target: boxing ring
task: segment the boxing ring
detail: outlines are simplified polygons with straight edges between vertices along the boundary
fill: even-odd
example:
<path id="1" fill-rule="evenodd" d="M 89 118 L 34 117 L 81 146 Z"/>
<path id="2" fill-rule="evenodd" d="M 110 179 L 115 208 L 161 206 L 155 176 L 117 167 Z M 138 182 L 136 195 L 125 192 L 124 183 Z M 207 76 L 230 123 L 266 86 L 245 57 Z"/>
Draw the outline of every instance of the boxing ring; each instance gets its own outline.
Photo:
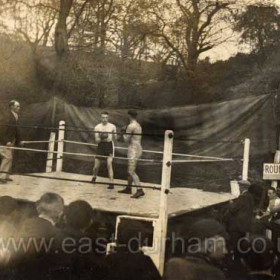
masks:
<path id="1" fill-rule="evenodd" d="M 172 153 L 174 134 L 172 131 L 166 131 L 164 137 L 164 151 L 159 151 L 143 150 L 144 153 L 156 153 L 162 156 L 162 160 L 147 159 L 143 156 L 139 161 L 148 162 L 152 163 L 156 162 L 162 164 L 161 184 L 152 184 L 148 182 L 141 182 L 141 186 L 145 191 L 145 196 L 138 199 L 131 199 L 126 195 L 117 193 L 120 187 L 127 186 L 126 181 L 118 179 L 114 180 L 115 189 L 111 190 L 106 189 L 109 182 L 107 178 L 99 177 L 96 183 L 91 182 L 92 175 L 87 175 L 63 172 L 63 160 L 65 155 L 94 158 L 93 154 L 66 152 L 63 147 L 67 142 L 76 145 L 97 145 L 92 143 L 84 143 L 65 139 L 65 132 L 67 129 L 64 121 L 61 121 L 56 132 L 51 131 L 49 140 L 35 141 L 24 141 L 24 147 L 11 147 L 11 149 L 35 153 L 43 153 L 47 154 L 46 169 L 44 173 L 27 173 L 23 174 L 17 173 L 12 174 L 13 181 L 1 186 L 0 191 L 0 196 L 8 195 L 20 200 L 29 201 L 33 202 L 38 200 L 45 192 L 53 192 L 57 193 L 63 197 L 66 205 L 76 200 L 85 200 L 95 209 L 106 212 L 112 212 L 124 217 L 154 222 L 154 242 L 158 242 L 158 244 L 153 244 L 153 248 L 157 247 L 157 251 L 153 252 L 149 249 L 147 254 L 151 256 L 161 273 L 163 270 L 165 242 L 168 218 L 176 217 L 193 211 L 226 202 L 236 197 L 231 193 L 218 193 L 208 192 L 197 189 L 170 187 L 171 173 L 172 165 L 184 162 L 200 162 L 231 161 L 235 159 Z M 245 138 L 243 158 L 239 160 L 243 162 L 242 179 L 246 181 L 248 177 L 249 155 L 250 140 Z M 28 144 L 33 144 L 36 143 L 47 143 L 48 150 L 28 148 Z M 114 157 L 120 160 L 128 161 L 127 158 L 119 157 Z M 122 147 L 115 147 L 115 149 L 121 149 L 125 150 L 128 148 Z M 173 159 L 174 156 L 180 157 L 183 159 Z"/>
<path id="2" fill-rule="evenodd" d="M 136 215 L 146 217 L 157 217 L 159 209 L 162 186 L 166 176 L 166 172 L 169 172 L 168 177 L 170 177 L 172 165 L 189 162 L 190 163 L 218 162 L 221 161 L 229 162 L 235 160 L 230 158 L 224 158 L 172 153 L 173 137 L 169 140 L 168 136 L 172 131 L 166 132 L 164 147 L 164 151 L 143 150 L 143 153 L 155 154 L 163 156 L 162 160 L 140 158 L 139 161 L 146 163 L 157 163 L 162 164 L 162 174 L 161 178 L 162 184 L 152 184 L 148 182 L 141 182 L 141 187 L 145 190 L 146 195 L 138 200 L 126 199 L 129 198 L 116 192 L 122 187 L 127 185 L 126 181 L 118 179 L 113 180 L 116 186 L 114 190 L 107 190 L 106 186 L 109 182 L 108 178 L 98 177 L 98 181 L 94 184 L 91 183 L 92 175 L 86 175 L 63 172 L 63 156 L 77 156 L 91 158 L 93 163 L 95 154 L 78 153 L 66 152 L 64 148 L 65 144 L 70 143 L 76 145 L 98 146 L 96 144 L 73 141 L 65 139 L 65 132 L 67 129 L 64 121 L 61 121 L 55 132 L 50 132 L 49 140 L 33 141 L 23 141 L 24 147 L 11 147 L 11 149 L 16 150 L 33 153 L 43 153 L 47 154 L 46 167 L 44 173 L 13 174 L 13 182 L 1 186 L 0 195 L 10 195 L 19 199 L 30 201 L 37 201 L 41 195 L 48 191 L 55 192 L 61 195 L 65 200 L 66 204 L 78 199 L 83 199 L 89 202 L 93 209 L 127 215 Z M 172 186 L 170 191 L 170 178 L 167 177 L 168 184 L 167 189 L 168 196 L 167 209 L 168 217 L 173 217 L 199 209 L 227 201 L 235 197 L 230 193 L 219 193 L 209 192 L 198 189 Z M 250 143 L 249 139 L 245 139 L 244 146 L 243 159 L 239 159 L 243 162 L 242 180 L 247 180 L 248 176 L 249 156 L 249 151 Z M 47 150 L 28 148 L 28 144 L 36 144 L 47 143 L 49 148 Z M 127 161 L 127 158 L 121 157 L 113 157 L 116 159 Z M 115 147 L 115 149 L 128 150 L 124 147 Z M 174 156 L 181 157 L 181 159 L 173 159 Z"/>

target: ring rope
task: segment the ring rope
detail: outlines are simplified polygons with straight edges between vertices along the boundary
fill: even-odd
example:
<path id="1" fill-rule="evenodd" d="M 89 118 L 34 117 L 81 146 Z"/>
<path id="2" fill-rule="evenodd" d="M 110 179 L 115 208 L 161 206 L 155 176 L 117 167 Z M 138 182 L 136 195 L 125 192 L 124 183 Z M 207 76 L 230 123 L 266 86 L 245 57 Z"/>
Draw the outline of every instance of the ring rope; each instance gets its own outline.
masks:
<path id="1" fill-rule="evenodd" d="M 73 144 L 87 145 L 90 146 L 98 146 L 98 144 L 91 143 L 87 143 L 75 141 L 69 140 L 63 140 L 63 142 Z M 164 153 L 160 151 L 146 150 L 142 150 L 142 152 L 151 153 L 162 154 Z M 128 148 L 126 147 L 114 146 L 115 149 L 124 150 L 128 150 Z"/>
<path id="2" fill-rule="evenodd" d="M 97 146 L 97 144 L 92 143 L 78 142 L 79 141 L 65 140 L 66 139 L 62 140 L 63 142 L 73 144 L 85 145 L 90 146 Z M 115 148 L 117 148 L 116 146 Z"/>
<path id="3" fill-rule="evenodd" d="M 216 141 L 212 140 L 212 141 L 202 139 L 192 138 L 186 138 L 178 136 L 177 135 L 176 140 L 182 141 L 199 142 L 203 143 L 207 143 L 211 144 L 213 143 L 217 144 L 216 143 L 226 144 L 230 143 L 228 144 L 242 144 L 243 142 L 243 140 L 222 140 Z"/>
<path id="4" fill-rule="evenodd" d="M 5 148 L 15 150 L 27 151 L 36 152 L 48 153 L 59 154 L 72 155 L 77 156 L 94 157 L 109 158 L 106 156 L 99 155 L 93 154 L 77 153 L 67 152 L 63 152 L 61 153 L 56 151 L 52 151 L 37 149 L 26 148 L 14 147 L 4 146 L 0 146 L 0 148 Z M 162 162 L 161 160 L 147 159 L 143 159 L 139 158 L 138 161 L 149 162 Z M 135 158 L 114 157 L 113 157 L 114 159 L 127 160 L 135 160 Z"/>
<path id="5" fill-rule="evenodd" d="M 207 156 L 203 156 L 188 154 L 177 153 L 173 153 L 173 156 L 189 157 L 198 158 L 217 160 L 217 161 L 219 160 L 224 161 L 222 160 L 229 161 L 233 161 L 236 159 L 230 158 L 224 158 Z M 89 143 L 85 143 L 76 141 L 66 140 L 62 140 L 66 143 L 78 144 L 83 145 L 93 146 L 97 146 L 97 144 Z M 163 152 L 162 151 L 148 150 L 142 150 L 142 152 L 150 153 L 161 154 L 162 156 Z M 124 150 L 128 150 L 128 148 L 124 147 L 115 146 L 115 149 Z"/>
<path id="6" fill-rule="evenodd" d="M 53 151 L 51 152 L 47 150 L 37 149 L 26 148 L 14 147 L 4 146 L 0 146 L 0 148 L 5 148 L 13 150 L 17 150 L 35 152 L 47 153 L 60 154 L 71 155 L 78 156 L 93 157 L 93 158 L 97 157 L 102 158 L 109 158 L 106 156 L 99 155 L 93 154 L 77 153 L 67 152 L 63 152 L 61 153 L 57 151 Z M 218 159 L 212 159 L 214 160 L 208 159 L 210 160 L 175 160 L 171 161 L 174 163 L 201 162 L 207 162 L 226 161 L 234 161 L 234 159 L 222 159 L 224 160 Z M 148 159 L 143 159 L 139 158 L 138 161 L 156 163 L 162 163 L 162 160 Z M 114 157 L 113 157 L 114 159 L 125 160 L 135 160 L 135 158 Z"/>
<path id="7" fill-rule="evenodd" d="M 62 141 L 56 140 L 51 141 L 47 140 L 43 140 L 41 141 L 20 141 L 24 144 L 29 144 L 44 143 L 55 143 L 60 142 Z"/>
<path id="8" fill-rule="evenodd" d="M 200 158 L 204 159 L 215 160 L 219 161 L 220 160 L 234 161 L 234 159 L 232 158 L 222 158 L 218 157 L 204 156 L 194 155 L 188 154 L 184 154 L 174 153 L 172 154 L 176 156 L 187 157 Z"/>
<path id="9" fill-rule="evenodd" d="M 175 163 L 194 162 L 206 162 L 225 161 L 236 161 L 236 159 L 219 158 L 211 157 L 207 160 L 207 157 L 205 157 L 205 160 L 173 160 L 171 161 Z M 56 154 L 60 154 L 59 152 L 55 151 L 51 151 L 39 149 L 23 148 L 18 147 L 0 146 L 0 148 L 5 148 L 15 150 L 27 151 L 34 152 L 51 153 Z M 61 153 L 66 155 L 81 156 L 90 157 L 109 158 L 106 156 L 99 155 L 93 154 L 77 153 L 69 152 L 63 152 Z M 139 158 L 138 161 L 146 162 L 161 163 L 162 161 L 163 160 L 149 159 L 143 159 Z M 118 157 L 114 156 L 113 158 L 115 159 L 124 160 L 134 160 L 134 158 L 130 158 Z M 201 156 L 197 156 L 195 157 L 199 157 Z"/>
<path id="10" fill-rule="evenodd" d="M 177 153 L 173 153 L 173 156 L 190 157 L 197 158 L 206 159 L 205 162 L 218 161 L 234 161 L 237 159 L 229 158 L 224 158 L 207 156 L 203 156 L 188 154 Z M 47 143 L 55 143 L 62 142 L 75 144 L 91 146 L 97 146 L 97 144 L 91 143 L 85 143 L 76 141 L 64 140 L 57 140 L 51 141 L 44 140 L 40 141 L 22 141 L 23 144 Z M 19 148 L 13 147 L 13 149 L 18 150 L 27 150 L 35 152 L 50 152 L 46 150 L 33 149 L 23 148 Z M 66 154 L 71 155 L 88 156 L 86 157 L 93 156 L 95 155 L 92 155 L 80 153 L 75 153 L 63 152 Z M 201 161 L 191 160 L 173 160 L 172 162 L 176 163 L 183 162 L 199 162 Z M 143 150 L 143 152 L 149 153 L 162 154 L 164 153 L 160 151 L 148 150 Z M 137 159 L 140 161 L 145 161 L 154 162 L 159 160 L 143 159 Z M 122 147 L 116 146 L 115 149 L 126 150 L 128 149 L 126 147 Z M 123 157 L 115 157 L 113 158 L 120 159 L 124 159 Z M 106 156 L 98 156 L 101 157 L 107 158 Z M 7 146 L 0 146 L 1 147 L 6 147 L 7 149 Z M 52 153 L 58 153 L 54 151 L 53 151 Z M 129 159 L 130 158 L 125 158 L 125 159 Z"/>
<path id="11" fill-rule="evenodd" d="M 6 174 L 15 175 L 26 177 L 40 178 L 47 179 L 63 181 L 76 182 L 84 183 L 88 183 L 94 185 L 107 185 L 111 183 L 111 182 L 90 182 L 92 181 L 74 179 L 66 178 L 53 177 L 42 175 L 37 175 L 28 173 L 22 174 L 24 173 L 14 173 L 4 172 L 0 172 L 0 174 L 2 173 Z M 161 187 L 159 187 L 148 185 L 149 186 L 141 185 L 133 185 L 130 187 L 142 188 L 144 189 L 161 190 Z M 129 186 L 128 184 L 122 183 L 112 183 L 115 186 Z"/>
<path id="12" fill-rule="evenodd" d="M 172 163 L 183 163 L 198 162 L 223 162 L 227 161 L 228 162 L 237 161 L 241 161 L 241 159 L 218 159 L 214 160 L 216 159 L 212 159 L 206 160 L 208 159 L 204 159 L 202 160 L 172 160 Z"/>
<path id="13" fill-rule="evenodd" d="M 139 159 L 136 160 L 141 162 L 141 165 L 145 165 L 149 166 L 154 165 L 160 165 L 158 164 L 162 165 L 162 161 L 151 160 L 147 160 L 139 158 Z M 114 159 L 118 160 L 122 160 L 122 161 L 126 159 L 127 160 L 129 160 L 129 158 L 121 157 L 111 157 Z M 99 158 L 97 157 L 104 159 L 102 158 L 106 159 L 109 157 L 105 156 L 94 155 L 91 157 L 95 158 Z M 61 157 L 58 158 L 60 159 L 73 159 L 70 155 L 68 158 L 66 154 L 65 156 Z M 134 160 L 136 159 L 132 159 L 130 160 Z"/>

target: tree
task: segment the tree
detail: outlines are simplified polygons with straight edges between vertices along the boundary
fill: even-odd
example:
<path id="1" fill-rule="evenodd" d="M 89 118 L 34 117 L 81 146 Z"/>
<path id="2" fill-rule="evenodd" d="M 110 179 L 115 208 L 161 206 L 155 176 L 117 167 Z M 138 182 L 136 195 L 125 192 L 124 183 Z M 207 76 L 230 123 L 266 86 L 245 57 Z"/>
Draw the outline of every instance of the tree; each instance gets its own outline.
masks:
<path id="1" fill-rule="evenodd" d="M 31 48 L 33 53 L 35 54 L 39 45 L 46 46 L 49 44 L 52 38 L 53 30 L 56 20 L 58 9 L 54 2 L 51 0 L 31 0 L 27 1 L 17 0 L 10 0 L 8 4 L 6 4 L 6 22 L 9 23 L 13 20 L 13 25 L 6 26 L 6 30 L 10 30 L 10 33 L 14 35 L 19 35 L 19 37 L 27 42 Z"/>
<path id="2" fill-rule="evenodd" d="M 230 6 L 234 2 L 228 2 L 208 0 L 175 0 L 171 1 L 153 0 L 150 6 L 150 13 L 157 28 L 156 32 L 154 32 L 154 36 L 162 37 L 171 50 L 177 55 L 182 65 L 188 76 L 193 76 L 195 73 L 198 60 L 201 54 L 212 49 L 216 46 L 226 41 L 228 38 L 222 37 L 221 32 L 227 28 L 226 24 L 223 20 L 223 18 L 228 11 L 230 11 Z"/>
<path id="3" fill-rule="evenodd" d="M 60 0 L 59 14 L 55 30 L 55 49 L 58 56 L 58 57 L 62 57 L 65 53 L 67 53 L 69 49 L 68 46 L 68 40 L 67 23 L 67 19 L 70 13 L 73 4 L 73 0 Z"/>
<path id="4" fill-rule="evenodd" d="M 124 62 L 129 59 L 141 59 L 142 55 L 147 49 L 147 36 L 150 32 L 150 27 L 148 26 L 144 16 L 145 12 L 145 8 L 143 8 L 141 0 L 136 1 L 130 0 L 117 0 L 115 6 L 115 12 L 113 16 L 109 31 L 111 36 L 110 37 L 110 42 L 113 46 L 116 51 L 120 56 L 122 61 Z"/>
<path id="5" fill-rule="evenodd" d="M 266 48 L 274 45 L 279 43 L 280 17 L 277 8 L 274 6 L 248 5 L 246 10 L 236 15 L 235 18 L 236 20 L 235 31 L 241 32 L 241 42 L 248 44 L 252 47 L 253 51 L 259 54 L 264 58 L 266 57 Z"/>
<path id="6" fill-rule="evenodd" d="M 104 54 L 107 46 L 108 40 L 108 32 L 110 23 L 115 10 L 115 0 L 77 0 L 73 5 L 73 12 L 70 17 L 74 23 L 70 29 L 69 33 L 70 41 L 74 48 L 79 49 L 83 48 L 88 51 L 99 50 L 102 55 Z"/>

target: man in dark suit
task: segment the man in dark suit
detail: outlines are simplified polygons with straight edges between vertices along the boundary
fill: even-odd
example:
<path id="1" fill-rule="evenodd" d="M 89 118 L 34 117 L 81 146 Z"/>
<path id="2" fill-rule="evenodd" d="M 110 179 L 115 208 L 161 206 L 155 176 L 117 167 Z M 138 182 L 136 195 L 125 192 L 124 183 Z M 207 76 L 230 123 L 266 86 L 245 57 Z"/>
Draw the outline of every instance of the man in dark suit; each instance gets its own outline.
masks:
<path id="1" fill-rule="evenodd" d="M 235 248 L 233 249 L 236 250 L 239 243 L 248 233 L 252 232 L 252 224 L 254 216 L 254 210 L 259 208 L 263 193 L 266 190 L 260 185 L 255 183 L 251 184 L 247 191 L 243 193 L 234 201 L 229 206 L 228 211 L 226 215 L 224 220 L 226 224 L 228 233 L 229 233 L 231 241 L 231 245 Z"/>
<path id="2" fill-rule="evenodd" d="M 22 144 L 20 140 L 20 135 L 18 125 L 18 114 L 20 110 L 20 103 L 15 100 L 11 100 L 9 104 L 9 110 L 10 108 L 7 125 L 4 127 L 2 127 L 2 132 L 0 136 L 0 145 L 10 147 L 17 145 Z M 0 156 L 1 160 L 0 171 L 0 184 L 5 184 L 9 181 L 12 181 L 9 177 L 9 173 L 11 169 L 12 165 L 13 155 L 13 150 L 5 147 L 0 147 Z"/>

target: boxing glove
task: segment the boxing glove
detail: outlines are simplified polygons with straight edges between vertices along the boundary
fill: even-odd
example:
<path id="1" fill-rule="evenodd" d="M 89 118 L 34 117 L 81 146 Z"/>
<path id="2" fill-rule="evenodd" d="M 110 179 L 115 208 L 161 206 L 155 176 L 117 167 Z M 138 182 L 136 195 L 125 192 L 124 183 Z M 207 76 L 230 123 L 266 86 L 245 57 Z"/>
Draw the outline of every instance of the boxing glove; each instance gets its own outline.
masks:
<path id="1" fill-rule="evenodd" d="M 110 135 L 106 132 L 104 132 L 100 134 L 100 137 L 101 141 L 105 142 L 108 138 L 109 136 Z"/>

